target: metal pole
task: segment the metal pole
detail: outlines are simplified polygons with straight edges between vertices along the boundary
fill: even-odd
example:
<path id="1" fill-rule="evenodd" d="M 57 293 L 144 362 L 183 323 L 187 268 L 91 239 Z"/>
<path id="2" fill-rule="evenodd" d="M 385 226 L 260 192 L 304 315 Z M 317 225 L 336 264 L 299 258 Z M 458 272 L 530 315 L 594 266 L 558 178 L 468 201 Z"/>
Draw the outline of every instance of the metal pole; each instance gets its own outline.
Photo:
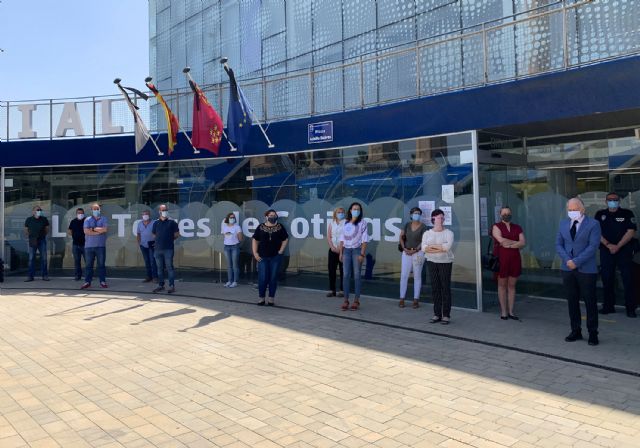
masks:
<path id="1" fill-rule="evenodd" d="M 7 143 L 10 139 L 10 133 L 9 135 L 10 129 L 10 123 L 9 117 L 10 109 L 10 101 L 7 101 L 6 104 L 7 109 L 6 120 L 6 132 L 7 130 L 6 138 Z"/>
<path id="2" fill-rule="evenodd" d="M 420 52 L 420 48 L 418 44 L 416 42 L 416 49 L 415 47 L 416 57 L 416 90 L 417 88 L 416 96 L 420 97 L 421 91 L 421 81 L 420 77 L 421 71 L 420 63 L 421 65 Z"/>
<path id="3" fill-rule="evenodd" d="M 362 56 L 359 57 L 360 79 L 360 90 L 361 108 L 365 108 L 364 87 L 364 70 Z"/>
<path id="4" fill-rule="evenodd" d="M 9 267 L 7 262 L 6 264 L 5 243 L 5 169 L 3 166 L 0 171 L 0 235 L 0 240 L 1 248 L 2 260 L 5 260 L 5 268 Z"/>
<path id="5" fill-rule="evenodd" d="M 487 84 L 489 79 L 488 74 L 488 45 L 486 29 L 483 23 L 482 29 L 483 51 L 483 75 L 484 83 Z"/>
<path id="6" fill-rule="evenodd" d="M 471 139 L 473 155 L 473 162 L 472 171 L 474 215 L 474 222 L 475 254 L 476 278 L 477 311 L 483 311 L 482 294 L 483 292 L 481 254 L 482 248 L 480 226 L 480 192 L 479 190 L 478 141 L 477 131 L 472 131 L 471 135 Z"/>
<path id="7" fill-rule="evenodd" d="M 93 138 L 97 137 L 96 136 L 96 98 L 94 95 L 92 98 L 92 116 L 93 134 Z"/>
<path id="8" fill-rule="evenodd" d="M 568 35 L 567 10 L 566 5 L 563 5 L 563 11 L 562 9 L 563 17 L 562 23 L 563 31 L 563 60 L 564 68 L 567 69 L 569 65 L 569 53 Z"/>
<path id="9" fill-rule="evenodd" d="M 309 82 L 310 106 L 310 115 L 314 115 L 315 111 L 315 100 L 314 83 L 315 85 L 314 72 L 312 68 L 310 69 Z"/>
<path id="10" fill-rule="evenodd" d="M 51 141 L 53 138 L 53 101 L 51 98 L 49 101 L 49 112 L 50 117 L 49 118 L 50 129 L 50 133 L 49 137 Z"/>

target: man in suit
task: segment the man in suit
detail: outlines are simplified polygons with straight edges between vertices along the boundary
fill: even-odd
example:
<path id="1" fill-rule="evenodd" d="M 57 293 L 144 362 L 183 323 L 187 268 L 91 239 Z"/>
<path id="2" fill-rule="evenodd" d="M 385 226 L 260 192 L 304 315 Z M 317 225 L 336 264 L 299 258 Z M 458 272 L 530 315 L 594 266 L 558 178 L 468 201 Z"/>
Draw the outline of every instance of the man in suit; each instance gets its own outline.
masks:
<path id="1" fill-rule="evenodd" d="M 597 265 L 595 255 L 600 243 L 601 233 L 600 224 L 595 220 L 585 215 L 585 206 L 581 199 L 576 197 L 569 200 L 566 207 L 568 219 L 561 221 L 556 238 L 556 251 L 562 261 L 561 266 L 564 290 L 568 303 L 569 314 L 571 325 L 571 332 L 564 340 L 570 342 L 582 339 L 581 324 L 580 297 L 585 301 L 587 320 L 587 329 L 589 333 L 588 344 L 593 346 L 598 345 L 598 312 L 596 298 Z"/>

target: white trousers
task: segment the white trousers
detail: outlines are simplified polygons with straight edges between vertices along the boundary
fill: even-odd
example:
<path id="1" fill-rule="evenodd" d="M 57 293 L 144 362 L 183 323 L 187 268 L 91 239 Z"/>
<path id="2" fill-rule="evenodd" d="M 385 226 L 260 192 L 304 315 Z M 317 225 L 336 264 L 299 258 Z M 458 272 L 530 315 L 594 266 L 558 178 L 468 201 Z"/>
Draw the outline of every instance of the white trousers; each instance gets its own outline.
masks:
<path id="1" fill-rule="evenodd" d="M 401 255 L 401 267 L 400 290 L 400 299 L 405 299 L 409 277 L 412 271 L 414 275 L 414 300 L 419 300 L 422 283 L 422 270 L 425 258 L 424 257 L 424 253 L 420 251 L 412 255 L 407 255 L 404 251 Z"/>

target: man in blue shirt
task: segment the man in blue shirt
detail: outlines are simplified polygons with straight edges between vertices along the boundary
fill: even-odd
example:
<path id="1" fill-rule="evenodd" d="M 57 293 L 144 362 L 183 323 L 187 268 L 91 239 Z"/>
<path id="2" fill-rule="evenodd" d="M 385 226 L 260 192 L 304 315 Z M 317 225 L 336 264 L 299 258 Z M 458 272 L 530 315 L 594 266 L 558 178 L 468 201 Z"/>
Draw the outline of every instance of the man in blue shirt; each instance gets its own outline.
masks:
<path id="1" fill-rule="evenodd" d="M 86 272 L 85 281 L 80 289 L 85 289 L 91 286 L 94 270 L 94 261 L 97 260 L 97 272 L 100 279 L 100 286 L 107 289 L 105 259 L 106 261 L 106 243 L 108 227 L 107 218 L 101 215 L 101 207 L 97 202 L 91 205 L 91 211 L 92 215 L 84 220 L 85 248 L 85 256 Z"/>
<path id="2" fill-rule="evenodd" d="M 146 273 L 145 283 L 153 281 L 157 281 L 157 267 L 154 254 L 155 239 L 153 233 L 153 222 L 150 218 L 151 215 L 149 210 L 144 210 L 142 213 L 142 218 L 140 222 L 138 222 L 136 234 L 138 243 L 145 263 Z"/>
<path id="3" fill-rule="evenodd" d="M 155 256 L 158 274 L 158 286 L 153 290 L 154 294 L 165 290 L 164 283 L 164 269 L 167 268 L 169 286 L 168 293 L 175 293 L 175 275 L 173 263 L 174 249 L 174 240 L 179 237 L 179 231 L 178 224 L 173 220 L 169 218 L 167 205 L 163 204 L 159 206 L 159 219 L 154 222 L 152 232 L 155 238 Z"/>
<path id="4" fill-rule="evenodd" d="M 568 218 L 561 222 L 556 238 L 556 251 L 561 260 L 561 267 L 564 293 L 567 299 L 571 326 L 571 332 L 564 340 L 568 342 L 573 342 L 582 339 L 581 322 L 580 299 L 584 299 L 587 316 L 587 327 L 589 334 L 588 344 L 593 346 L 598 345 L 598 312 L 596 298 L 596 283 L 597 277 L 596 252 L 600 243 L 601 231 L 599 223 L 595 220 L 585 215 L 585 208 L 582 200 L 576 197 L 571 199 L 567 202 L 567 212 Z"/>

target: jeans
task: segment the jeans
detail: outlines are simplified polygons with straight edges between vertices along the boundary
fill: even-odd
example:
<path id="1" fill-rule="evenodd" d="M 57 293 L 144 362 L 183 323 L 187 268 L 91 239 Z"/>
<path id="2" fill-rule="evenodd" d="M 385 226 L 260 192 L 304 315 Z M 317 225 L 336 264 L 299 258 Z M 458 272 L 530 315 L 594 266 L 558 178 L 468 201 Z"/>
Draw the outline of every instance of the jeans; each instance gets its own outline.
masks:
<path id="1" fill-rule="evenodd" d="M 150 247 L 148 248 L 140 245 L 140 249 L 143 256 L 144 261 L 146 270 L 146 279 L 153 279 L 158 278 L 157 266 L 154 254 L 154 248 Z"/>
<path id="2" fill-rule="evenodd" d="M 42 276 L 43 278 L 48 276 L 47 263 L 47 249 L 46 238 L 43 238 L 38 242 L 36 247 L 31 247 L 29 244 L 28 251 L 28 274 L 30 278 L 34 278 L 35 274 L 35 263 L 36 251 L 40 252 L 41 270 Z"/>
<path id="3" fill-rule="evenodd" d="M 165 282 L 164 277 L 164 273 L 165 267 L 167 271 L 168 277 L 169 287 L 174 287 L 175 277 L 175 273 L 173 263 L 174 249 L 155 249 L 154 253 L 157 266 L 158 280 L 158 286 L 164 286 Z"/>
<path id="4" fill-rule="evenodd" d="M 361 253 L 361 247 L 355 248 L 343 248 L 343 267 L 344 271 L 343 288 L 345 301 L 348 301 L 349 297 L 351 277 L 353 273 L 355 287 L 354 292 L 355 300 L 359 300 L 361 293 L 361 268 L 362 264 L 359 262 L 358 258 Z"/>
<path id="5" fill-rule="evenodd" d="M 240 244 L 233 245 L 224 245 L 224 251 L 227 263 L 228 281 L 229 283 L 233 283 L 239 281 L 239 264 Z"/>
<path id="6" fill-rule="evenodd" d="M 85 247 L 84 252 L 86 268 L 85 283 L 91 283 L 94 272 L 94 260 L 97 260 L 97 273 L 101 283 L 106 283 L 106 270 L 105 266 L 106 252 L 106 247 Z"/>
<path id="7" fill-rule="evenodd" d="M 82 276 L 82 272 L 81 261 L 84 257 L 84 246 L 80 246 L 76 244 L 72 244 L 72 253 L 74 261 L 74 275 L 76 279 L 80 279 Z M 85 266 L 86 264 L 86 258 L 85 260 Z"/>
<path id="8" fill-rule="evenodd" d="M 277 287 L 277 282 L 279 267 L 283 256 L 279 254 L 272 257 L 262 257 L 260 262 L 258 262 L 258 283 L 259 297 L 264 299 L 267 287 L 269 287 L 269 297 L 273 298 L 275 295 Z"/>

